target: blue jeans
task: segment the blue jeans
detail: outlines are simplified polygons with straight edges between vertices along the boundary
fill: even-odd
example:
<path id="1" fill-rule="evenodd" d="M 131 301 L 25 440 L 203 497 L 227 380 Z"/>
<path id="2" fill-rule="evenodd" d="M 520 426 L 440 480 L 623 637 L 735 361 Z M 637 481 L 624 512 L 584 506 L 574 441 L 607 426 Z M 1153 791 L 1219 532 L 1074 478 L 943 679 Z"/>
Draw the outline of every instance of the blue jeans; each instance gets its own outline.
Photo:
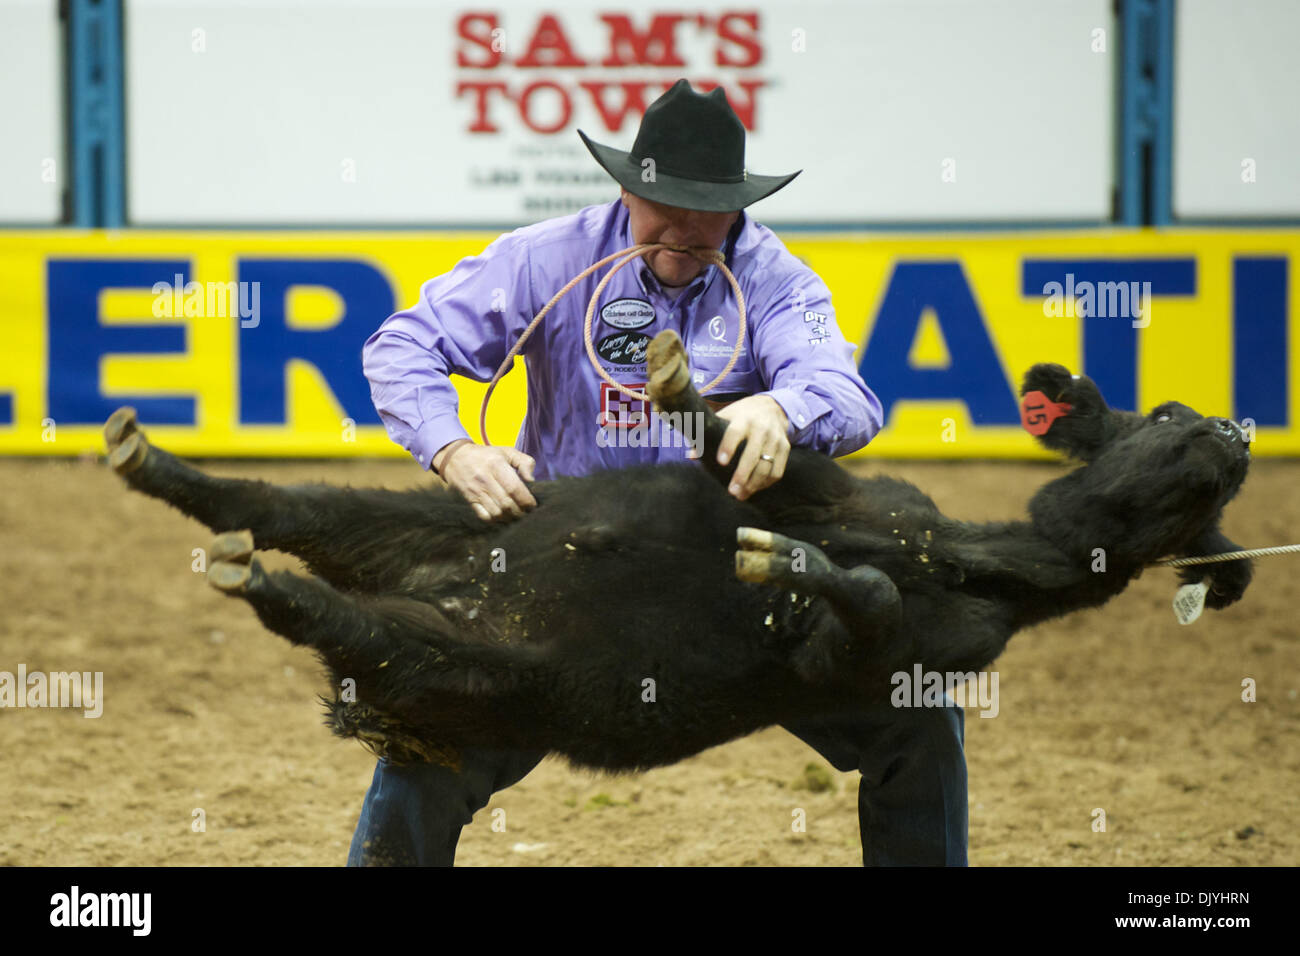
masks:
<path id="1" fill-rule="evenodd" d="M 872 713 L 800 722 L 786 728 L 815 749 L 839 771 L 859 770 L 862 774 L 858 801 L 864 865 L 965 866 L 967 861 L 967 782 L 964 752 L 964 714 L 960 707 L 897 709 L 888 706 Z M 460 773 L 430 763 L 399 767 L 379 760 L 348 855 L 348 865 L 452 865 L 460 831 L 496 792 L 517 783 L 541 761 L 541 753 L 464 749 Z"/>

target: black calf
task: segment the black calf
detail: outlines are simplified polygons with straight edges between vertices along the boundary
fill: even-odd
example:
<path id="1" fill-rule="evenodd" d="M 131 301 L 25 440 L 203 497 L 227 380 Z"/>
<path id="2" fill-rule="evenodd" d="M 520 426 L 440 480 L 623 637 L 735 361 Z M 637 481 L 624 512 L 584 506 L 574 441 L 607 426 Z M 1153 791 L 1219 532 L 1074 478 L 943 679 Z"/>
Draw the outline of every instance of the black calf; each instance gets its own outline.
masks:
<path id="1" fill-rule="evenodd" d="M 1031 521 L 973 525 L 947 518 L 913 485 L 888 478 L 854 479 L 827 457 L 796 448 L 781 482 L 741 503 L 724 492 L 731 470 L 712 463 L 724 427 L 691 386 L 680 341 L 667 332 L 650 345 L 651 392 L 660 411 L 703 415 L 706 464 L 635 468 L 533 485 L 538 508 L 511 524 L 483 524 L 460 496 L 442 487 L 402 492 L 312 486 L 295 488 L 207 477 L 145 441 L 129 408 L 115 413 L 106 427 L 111 463 L 133 488 L 162 499 L 221 533 L 213 547 L 209 583 L 248 602 L 269 629 L 316 651 L 336 678 L 331 725 L 391 759 L 455 761 L 458 746 L 559 751 L 578 764 L 617 770 L 663 765 L 768 725 L 850 710 L 887 698 L 896 671 L 970 672 L 991 664 L 1017 629 L 1108 600 L 1159 556 L 1212 554 L 1235 547 L 1217 529 L 1220 512 L 1245 477 L 1249 454 L 1237 426 L 1170 402 L 1145 417 L 1108 409 L 1093 383 L 1054 365 L 1035 365 L 1025 379 L 1026 423 L 1048 445 L 1082 460 L 1083 466 L 1041 488 L 1030 504 Z M 1250 579 L 1250 562 L 1234 560 L 1187 571 L 1187 578 L 1211 577 L 1211 608 L 1240 599 Z M 253 544 L 298 554 L 317 578 L 262 571 Z M 1107 570 L 1093 572 L 1099 548 Z M 354 680 L 356 698 L 337 689 Z"/>

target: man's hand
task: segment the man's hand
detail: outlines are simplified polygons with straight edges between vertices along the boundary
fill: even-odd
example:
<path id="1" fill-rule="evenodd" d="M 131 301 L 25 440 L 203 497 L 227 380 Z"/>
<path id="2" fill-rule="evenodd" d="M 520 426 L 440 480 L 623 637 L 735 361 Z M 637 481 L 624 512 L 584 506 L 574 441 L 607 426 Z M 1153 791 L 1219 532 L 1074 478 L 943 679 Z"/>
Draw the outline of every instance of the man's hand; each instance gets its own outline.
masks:
<path id="1" fill-rule="evenodd" d="M 484 446 L 462 439 L 448 444 L 436 453 L 432 463 L 434 468 L 447 484 L 461 493 L 471 505 L 478 516 L 485 521 L 514 519 L 536 506 L 536 501 L 524 483 L 534 481 L 534 459 L 512 447 Z"/>
<path id="2" fill-rule="evenodd" d="M 746 442 L 745 450 L 733 474 L 728 491 L 740 501 L 778 481 L 783 476 L 791 445 L 788 438 L 789 422 L 782 407 L 768 395 L 755 395 L 738 400 L 719 411 L 718 416 L 729 422 L 717 455 L 718 464 L 727 465 L 742 441 Z"/>

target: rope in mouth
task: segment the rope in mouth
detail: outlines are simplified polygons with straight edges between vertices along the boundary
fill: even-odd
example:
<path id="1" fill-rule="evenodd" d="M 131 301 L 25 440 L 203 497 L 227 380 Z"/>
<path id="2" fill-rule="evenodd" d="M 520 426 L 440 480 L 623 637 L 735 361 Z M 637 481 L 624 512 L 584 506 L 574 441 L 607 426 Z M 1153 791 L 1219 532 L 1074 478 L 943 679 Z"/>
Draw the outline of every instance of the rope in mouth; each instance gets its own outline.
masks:
<path id="1" fill-rule="evenodd" d="M 676 252 L 686 252 L 704 262 L 717 265 L 728 281 L 737 300 L 739 324 L 734 347 L 726 365 L 713 380 L 699 389 L 700 395 L 711 391 L 731 372 L 738 360 L 745 338 L 747 324 L 744 298 L 739 284 L 725 262 L 725 257 L 719 250 L 706 247 L 684 247 L 666 243 L 641 243 L 606 256 L 585 269 L 563 286 L 534 317 L 507 354 L 489 384 L 481 405 L 479 420 L 480 434 L 485 445 L 491 445 L 486 428 L 486 415 L 490 399 L 498 383 L 533 332 L 552 308 L 577 284 L 603 266 L 615 260 L 619 260 L 598 284 L 589 301 L 585 316 L 583 333 L 586 352 L 592 366 L 603 380 L 619 392 L 635 400 L 650 402 L 649 396 L 616 382 L 599 363 L 592 340 L 593 318 L 600 296 L 614 275 L 627 264 L 646 253 L 663 249 Z"/>

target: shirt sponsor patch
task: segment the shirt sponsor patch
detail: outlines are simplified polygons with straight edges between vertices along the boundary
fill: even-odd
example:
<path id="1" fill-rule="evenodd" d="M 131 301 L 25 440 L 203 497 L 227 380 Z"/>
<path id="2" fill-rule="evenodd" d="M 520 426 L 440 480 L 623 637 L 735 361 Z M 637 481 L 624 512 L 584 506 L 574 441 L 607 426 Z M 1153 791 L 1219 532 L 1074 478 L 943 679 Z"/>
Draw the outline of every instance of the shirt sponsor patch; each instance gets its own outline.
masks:
<path id="1" fill-rule="evenodd" d="M 606 304 L 602 308 L 600 313 L 602 321 L 611 326 L 624 330 L 634 330 L 642 328 L 652 323 L 655 317 L 655 310 L 648 301 L 634 298 L 622 298 Z"/>
<path id="2" fill-rule="evenodd" d="M 732 345 L 710 342 L 695 341 L 689 346 L 689 350 L 693 357 L 701 358 L 718 357 L 730 357 L 734 349 Z"/>
<path id="3" fill-rule="evenodd" d="M 630 428 L 638 426 L 647 421 L 649 410 L 645 401 L 631 398 L 605 382 L 600 382 L 600 388 L 598 428 Z M 624 387 L 641 392 L 647 387 L 647 383 L 624 383 Z"/>
<path id="4" fill-rule="evenodd" d="M 830 334 L 825 324 L 814 322 L 804 330 L 809 333 L 809 343 L 813 345 L 819 345 L 829 340 Z M 806 318 L 805 321 L 813 321 Z M 815 315 L 817 313 L 806 313 Z"/>
<path id="5" fill-rule="evenodd" d="M 647 348 L 650 338 L 649 334 L 636 332 L 620 332 L 603 337 L 595 345 L 596 352 L 604 360 L 618 366 L 643 366 L 647 360 Z"/>

